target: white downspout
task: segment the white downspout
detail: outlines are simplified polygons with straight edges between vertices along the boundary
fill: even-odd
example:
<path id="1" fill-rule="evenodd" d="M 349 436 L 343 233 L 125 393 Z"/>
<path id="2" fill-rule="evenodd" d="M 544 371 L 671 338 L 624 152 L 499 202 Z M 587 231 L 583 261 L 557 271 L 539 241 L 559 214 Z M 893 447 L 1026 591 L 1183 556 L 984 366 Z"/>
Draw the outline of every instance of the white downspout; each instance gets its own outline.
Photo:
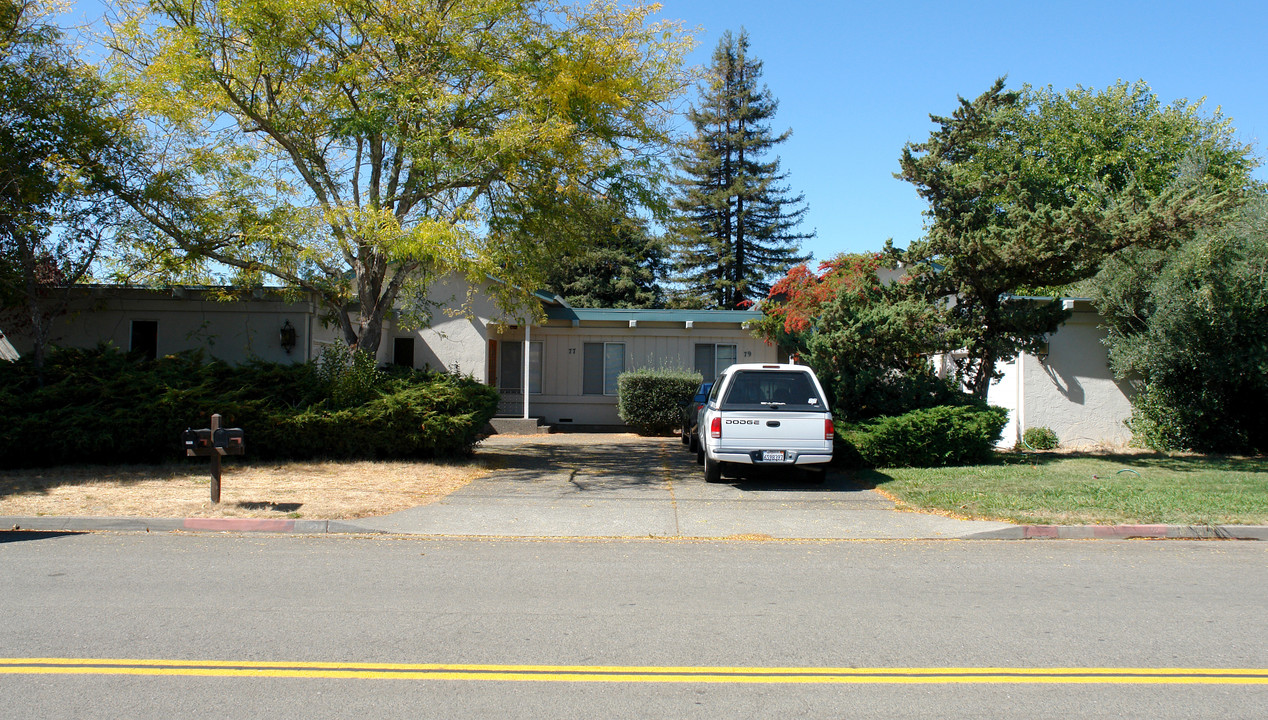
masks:
<path id="1" fill-rule="evenodd" d="M 1017 420 L 1016 424 L 1017 444 L 1021 444 L 1024 435 L 1025 427 L 1025 407 L 1024 403 L 1025 365 L 1026 353 L 1019 353 L 1018 358 L 1017 393 Z"/>
<path id="2" fill-rule="evenodd" d="M 531 344 L 530 340 L 531 322 L 525 322 L 525 335 L 523 349 L 523 373 L 522 377 L 523 395 L 523 419 L 528 420 L 530 416 L 530 401 L 529 394 L 530 382 L 529 378 L 530 366 L 530 352 Z"/>

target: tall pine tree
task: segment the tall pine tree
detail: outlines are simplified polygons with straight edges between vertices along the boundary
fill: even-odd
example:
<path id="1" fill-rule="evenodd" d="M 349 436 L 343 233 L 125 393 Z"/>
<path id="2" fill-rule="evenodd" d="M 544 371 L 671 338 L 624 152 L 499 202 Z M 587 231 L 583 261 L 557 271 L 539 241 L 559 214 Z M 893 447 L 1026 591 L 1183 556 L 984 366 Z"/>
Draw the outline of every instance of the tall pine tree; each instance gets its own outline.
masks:
<path id="1" fill-rule="evenodd" d="M 679 216 L 674 239 L 676 280 L 682 284 L 686 299 L 705 307 L 730 309 L 767 296 L 771 280 L 809 257 L 800 253 L 801 241 L 814 236 L 798 230 L 805 212 L 804 195 L 792 195 L 777 157 L 767 162 L 771 149 L 791 136 L 791 129 L 775 136 L 768 125 L 779 105 L 765 85 L 759 83 L 763 63 L 749 56 L 749 35 L 742 29 L 737 38 L 727 31 L 720 40 L 707 73 L 707 87 L 702 88 L 699 107 L 692 107 L 687 115 L 696 130 L 677 162 L 680 172 L 675 203 Z"/>

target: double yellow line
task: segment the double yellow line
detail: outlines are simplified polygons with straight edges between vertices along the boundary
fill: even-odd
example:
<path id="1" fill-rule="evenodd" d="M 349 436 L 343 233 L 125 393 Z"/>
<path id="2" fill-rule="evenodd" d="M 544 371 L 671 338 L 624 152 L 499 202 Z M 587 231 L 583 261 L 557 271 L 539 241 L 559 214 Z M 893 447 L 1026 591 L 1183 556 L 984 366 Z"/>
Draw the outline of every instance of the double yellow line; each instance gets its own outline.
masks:
<path id="1" fill-rule="evenodd" d="M 1022 684 L 1026 683 L 1109 684 L 1203 684 L 1248 685 L 1268 684 L 1268 668 L 1002 668 L 998 667 L 932 668 L 699 667 L 431 664 L 219 661 L 195 660 L 68 658 L 0 658 L 0 675 L 113 675 L 274 678 L 453 680 L 478 681 L 650 683 L 903 684 Z"/>

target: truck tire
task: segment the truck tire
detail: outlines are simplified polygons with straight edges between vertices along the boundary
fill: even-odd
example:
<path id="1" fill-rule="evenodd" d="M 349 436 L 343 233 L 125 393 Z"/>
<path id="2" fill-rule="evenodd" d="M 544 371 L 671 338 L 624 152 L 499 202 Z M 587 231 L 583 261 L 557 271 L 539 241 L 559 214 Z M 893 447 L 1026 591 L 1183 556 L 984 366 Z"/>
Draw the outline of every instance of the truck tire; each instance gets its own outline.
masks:
<path id="1" fill-rule="evenodd" d="M 716 483 L 721 482 L 722 478 L 721 468 L 721 462 L 713 460 L 706 455 L 704 456 L 704 476 L 707 483 Z"/>

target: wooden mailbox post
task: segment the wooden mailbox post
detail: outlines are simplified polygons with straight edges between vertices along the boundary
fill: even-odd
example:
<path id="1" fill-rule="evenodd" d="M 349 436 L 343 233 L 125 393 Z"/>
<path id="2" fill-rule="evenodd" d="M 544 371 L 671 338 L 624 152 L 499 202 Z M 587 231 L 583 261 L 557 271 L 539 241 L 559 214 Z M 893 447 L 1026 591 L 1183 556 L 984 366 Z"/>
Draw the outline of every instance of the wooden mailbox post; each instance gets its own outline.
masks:
<path id="1" fill-rule="evenodd" d="M 239 428 L 220 428 L 221 418 L 220 414 L 212 414 L 211 419 L 211 427 L 200 429 L 187 428 L 182 435 L 187 456 L 209 456 L 211 460 L 211 502 L 216 504 L 220 503 L 221 473 L 221 457 L 227 455 L 243 455 L 245 451 L 243 430 Z"/>

